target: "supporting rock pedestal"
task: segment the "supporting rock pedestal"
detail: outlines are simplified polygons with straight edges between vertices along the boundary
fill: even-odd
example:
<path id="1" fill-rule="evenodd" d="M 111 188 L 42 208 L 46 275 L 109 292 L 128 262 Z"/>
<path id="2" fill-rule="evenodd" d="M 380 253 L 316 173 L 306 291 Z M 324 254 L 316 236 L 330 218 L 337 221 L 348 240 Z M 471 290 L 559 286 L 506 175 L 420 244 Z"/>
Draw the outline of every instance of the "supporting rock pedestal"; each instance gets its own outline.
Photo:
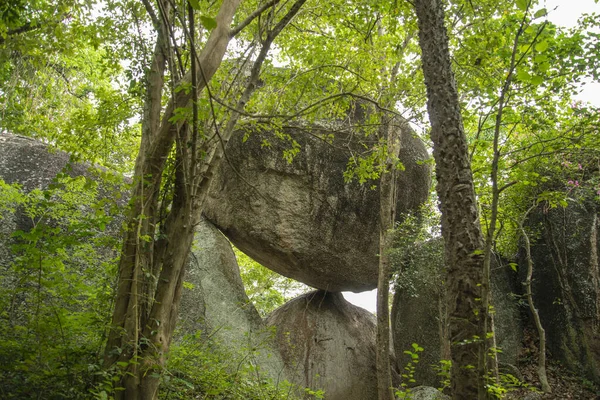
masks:
<path id="1" fill-rule="evenodd" d="M 341 293 L 314 291 L 290 301 L 269 315 L 266 321 L 268 326 L 276 327 L 276 340 L 285 363 L 287 374 L 294 384 L 314 390 L 324 390 L 326 400 L 361 400 L 377 398 L 377 390 L 375 340 L 376 322 L 375 317 L 367 311 L 351 304 L 344 299 Z M 398 373 L 394 371 L 395 385 L 398 381 Z"/>
<path id="2" fill-rule="evenodd" d="M 287 378 L 283 374 L 283 362 L 273 339 L 273 332 L 266 327 L 258 312 L 246 295 L 236 258 L 230 243 L 211 223 L 203 219 L 197 228 L 185 280 L 187 288 L 183 293 L 180 309 L 179 329 L 183 332 L 191 333 L 200 330 L 203 338 L 230 353 L 232 357 L 251 360 L 259 369 L 258 373 L 269 378 L 276 383 Z"/>

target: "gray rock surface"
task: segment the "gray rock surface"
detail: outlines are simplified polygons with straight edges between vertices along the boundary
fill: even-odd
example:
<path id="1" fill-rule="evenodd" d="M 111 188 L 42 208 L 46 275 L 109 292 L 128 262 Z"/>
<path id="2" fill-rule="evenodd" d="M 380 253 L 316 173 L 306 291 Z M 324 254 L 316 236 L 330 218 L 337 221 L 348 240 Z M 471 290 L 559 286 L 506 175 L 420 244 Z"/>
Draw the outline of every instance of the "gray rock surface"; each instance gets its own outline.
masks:
<path id="1" fill-rule="evenodd" d="M 377 275 L 379 192 L 371 188 L 374 182 L 361 185 L 357 182 L 345 183 L 344 172 L 351 156 L 365 148 L 352 136 L 339 135 L 331 144 L 300 128 L 291 128 L 284 131 L 298 142 L 301 149 L 290 164 L 281 156 L 291 143 L 266 133 L 251 133 L 245 142 L 241 131 L 230 140 L 227 151 L 227 161 L 217 173 L 205 209 L 205 215 L 241 250 L 268 268 L 316 288 L 332 291 L 362 291 L 376 288 Z M 398 182 L 399 191 L 398 212 L 417 209 L 427 198 L 430 182 L 430 168 L 423 162 L 428 156 L 423 143 L 406 128 L 403 132 L 400 158 L 406 169 L 400 175 Z M 269 140 L 270 146 L 263 145 L 265 140 Z"/>
<path id="2" fill-rule="evenodd" d="M 538 240 L 532 242 L 533 274 L 532 290 L 535 304 L 546 332 L 548 351 L 572 370 L 600 384 L 600 270 L 599 266 L 600 238 L 599 207 L 594 201 L 584 202 L 570 201 L 567 208 L 554 208 L 547 210 L 541 208 L 531 215 L 527 225 L 535 232 L 540 232 Z M 526 262 L 523 249 L 520 255 L 519 269 L 521 279 L 525 280 Z"/>
<path id="3" fill-rule="evenodd" d="M 340 293 L 332 293 L 320 291 L 314 291 L 293 299 L 270 314 L 266 321 L 269 326 L 276 328 L 276 339 L 285 363 L 287 374 L 293 383 L 316 390 L 321 389 L 325 391 L 325 399 L 330 400 L 361 400 L 377 398 L 375 338 L 376 324 L 375 317 L 367 311 L 348 303 Z"/>
<path id="4" fill-rule="evenodd" d="M 413 359 L 403 351 L 412 351 L 412 344 L 416 343 L 425 350 L 419 353 L 419 363 L 415 365 L 414 379 L 417 385 L 439 386 L 440 378 L 434 368 L 440 365 L 440 359 L 449 359 L 449 344 L 443 339 L 447 336 L 446 329 L 447 320 L 444 297 L 445 293 L 442 282 L 441 269 L 443 262 L 443 243 L 440 239 L 424 243 L 416 247 L 415 251 L 411 252 L 411 259 L 402 269 L 403 271 L 396 285 L 393 299 L 391 321 L 394 348 L 399 371 L 404 371 L 404 367 Z"/>
<path id="5" fill-rule="evenodd" d="M 204 333 L 203 339 L 211 338 L 212 342 L 227 349 L 233 357 L 246 358 L 258 366 L 266 375 L 275 380 L 282 380 L 283 361 L 271 341 L 272 334 L 267 332 L 258 313 L 246 296 L 233 250 L 228 240 L 210 222 L 202 221 L 197 231 L 185 279 L 187 283 L 180 307 L 180 333 L 190 333 L 199 330 Z M 71 177 L 84 176 L 94 179 L 98 178 L 88 164 L 73 163 L 65 170 L 70 158 L 65 152 L 49 150 L 47 145 L 25 137 L 0 134 L 0 178 L 9 183 L 18 183 L 26 193 L 34 189 L 46 189 L 60 172 L 67 172 Z M 29 230 L 33 222 L 19 210 L 7 211 L 0 214 L 0 267 L 4 272 L 15 259 L 10 247 L 14 242 L 10 235 L 17 230 Z M 106 234 L 119 238 L 122 215 L 115 215 L 115 221 L 107 229 Z M 100 262 L 113 260 L 116 254 L 113 250 L 102 249 Z M 97 265 L 80 264 L 71 267 L 76 269 L 97 268 Z M 129 195 L 125 190 L 119 204 L 124 205 Z M 58 227 L 62 221 L 53 221 Z M 3 284 L 11 284 L 8 278 Z"/>
<path id="6" fill-rule="evenodd" d="M 435 388 L 426 386 L 417 386 L 419 387 L 412 388 L 410 394 L 411 395 L 410 399 L 415 400 L 450 400 L 450 397 L 444 394 Z"/>
<path id="7" fill-rule="evenodd" d="M 42 189 L 47 187 L 52 181 L 66 166 L 70 158 L 67 153 L 53 149 L 41 142 L 21 136 L 0 133 L 0 178 L 9 183 L 19 183 L 26 193 L 36 188 Z M 89 165 L 77 163 L 72 163 L 69 172 L 70 176 L 90 176 Z"/>
<path id="8" fill-rule="evenodd" d="M 97 189 L 97 200 L 110 197 L 111 201 L 104 207 L 108 213 L 111 204 L 122 208 L 126 203 L 127 192 L 121 196 L 124 180 L 113 174 L 107 174 L 106 170 L 94 167 L 89 164 L 71 162 L 69 154 L 52 148 L 46 144 L 26 137 L 4 133 L 0 133 L 0 178 L 9 184 L 18 184 L 23 193 L 29 193 L 35 189 L 48 190 L 54 183 L 58 192 L 65 192 L 64 188 L 56 183 L 57 175 L 62 174 L 66 177 L 74 178 L 83 177 L 92 181 L 99 182 L 99 175 L 111 176 L 110 182 L 100 183 Z M 14 257 L 10 249 L 14 241 L 11 235 L 16 231 L 29 231 L 33 226 L 33 220 L 19 208 L 13 211 L 7 210 L 0 216 L 0 266 L 7 268 L 12 262 Z M 121 214 L 113 216 L 103 232 L 97 232 L 98 236 L 118 237 L 123 219 Z M 115 257 L 116 253 L 109 245 L 100 249 L 95 249 L 103 260 L 109 260 Z M 46 217 L 44 222 L 60 227 L 63 222 Z"/>
<path id="9" fill-rule="evenodd" d="M 415 376 L 416 384 L 439 386 L 440 379 L 434 367 L 439 367 L 440 359 L 449 359 L 449 344 L 447 340 L 447 311 L 445 307 L 445 291 L 442 283 L 443 253 L 443 241 L 440 239 L 420 244 L 414 247 L 400 277 L 393 300 L 392 315 L 392 328 L 396 360 L 401 371 L 411 358 L 403 352 L 412 349 L 412 343 L 416 343 L 425 349 L 419 356 L 420 362 L 416 365 Z M 492 302 L 495 312 L 496 345 L 503 351 L 497 355 L 501 363 L 517 364 L 522 338 L 521 314 L 517 302 L 511 294 L 517 291 L 514 282 L 515 276 L 509 266 L 497 261 L 492 266 Z"/>
<path id="10" fill-rule="evenodd" d="M 273 339 L 273 332 L 266 328 L 260 315 L 246 295 L 236 258 L 230 243 L 221 232 L 206 220 L 202 220 L 197 229 L 188 269 L 185 276 L 186 288 L 183 293 L 180 309 L 179 329 L 183 332 L 193 332 L 201 329 L 203 339 L 210 338 L 212 344 L 229 353 L 233 358 L 250 360 L 260 368 L 260 372 L 276 382 L 285 379 L 283 372 L 283 362 Z"/>

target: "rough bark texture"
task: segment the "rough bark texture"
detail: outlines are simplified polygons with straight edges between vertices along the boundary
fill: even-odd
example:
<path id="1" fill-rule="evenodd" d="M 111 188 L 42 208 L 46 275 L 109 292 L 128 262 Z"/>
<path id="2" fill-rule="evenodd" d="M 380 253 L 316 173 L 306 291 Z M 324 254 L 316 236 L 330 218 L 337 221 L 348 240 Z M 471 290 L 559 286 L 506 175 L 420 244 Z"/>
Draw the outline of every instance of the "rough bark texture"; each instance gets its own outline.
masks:
<path id="1" fill-rule="evenodd" d="M 452 367 L 451 387 L 454 399 L 481 399 L 486 397 L 485 378 L 478 373 L 480 347 L 483 343 L 480 336 L 487 311 L 481 305 L 483 274 L 483 238 L 480 227 L 472 175 L 456 86 L 451 66 L 446 29 L 444 25 L 444 12 L 441 0 L 416 0 L 415 5 L 418 18 L 420 44 L 422 51 L 423 70 L 427 89 L 429 115 L 431 123 L 431 135 L 434 145 L 434 156 L 436 163 L 437 189 L 442 215 L 442 233 L 445 244 L 445 257 L 447 265 L 447 288 Z"/>
<path id="2" fill-rule="evenodd" d="M 118 360 L 129 363 L 122 380 L 125 390 L 118 392 L 118 397 L 124 399 L 152 399 L 156 396 L 159 380 L 153 370 L 164 365 L 165 355 L 169 347 L 176 320 L 184 271 L 191 245 L 198 216 L 197 208 L 201 202 L 202 193 L 197 196 L 188 196 L 194 182 L 184 180 L 183 167 L 189 164 L 184 162 L 187 157 L 184 137 L 187 130 L 185 126 L 171 124 L 170 119 L 176 108 L 186 106 L 192 96 L 181 91 L 170 101 L 162 117 L 160 124 L 154 120 L 156 109 L 156 91 L 162 84 L 163 77 L 161 72 L 163 55 L 157 43 L 156 59 L 148 78 L 149 91 L 145 105 L 144 137 L 136 165 L 135 184 L 133 191 L 131 211 L 127 225 L 119 268 L 119 281 L 111 330 L 107 344 L 105 362 L 108 367 Z M 198 84 L 198 90 L 202 90 L 218 69 L 230 39 L 229 28 L 240 0 L 230 0 L 223 3 L 217 16 L 217 24 L 200 55 L 199 67 L 205 80 Z M 162 232 L 167 240 L 154 242 L 143 237 L 154 238 L 158 204 L 158 198 L 166 159 L 177 137 L 177 167 L 174 186 L 173 203 Z M 165 41 L 165 28 L 159 31 L 158 42 Z M 146 296 L 152 291 L 152 298 Z"/>
<path id="3" fill-rule="evenodd" d="M 385 136 L 387 148 L 387 156 L 385 162 L 385 169 L 380 179 L 379 197 L 380 201 L 379 224 L 379 267 L 377 299 L 377 333 L 376 337 L 377 355 L 378 400 L 388 400 L 394 398 L 389 360 L 390 334 L 389 290 L 390 286 L 391 269 L 389 252 L 392 246 L 393 229 L 396 218 L 397 190 L 396 180 L 398 172 L 395 165 L 400 153 L 401 144 L 400 140 L 401 134 L 391 127 L 389 122 L 385 122 L 382 126 L 382 132 Z"/>
<path id="4" fill-rule="evenodd" d="M 146 137 L 137 162 L 131 209 L 119 267 L 119 284 L 112 326 L 106 350 L 105 363 L 108 367 L 118 360 L 127 365 L 121 380 L 124 390 L 117 392 L 117 397 L 125 399 L 152 399 L 156 397 L 161 369 L 164 365 L 177 319 L 184 274 L 193 238 L 215 170 L 220 163 L 226 146 L 245 105 L 258 85 L 260 70 L 273 41 L 300 9 L 306 0 L 296 0 L 281 19 L 268 28 L 243 90 L 222 128 L 215 123 L 211 132 L 206 132 L 201 139 L 196 129 L 198 118 L 196 111 L 192 123 L 183 120 L 173 123 L 173 116 L 181 107 L 196 107 L 189 102 L 197 97 L 198 92 L 205 89 L 220 65 L 232 35 L 230 25 L 241 0 L 226 0 L 221 4 L 216 19 L 216 25 L 199 55 L 192 51 L 194 69 L 183 76 L 182 83 L 192 83 L 195 89 L 188 93 L 184 90 L 174 94 L 164 111 L 159 125 L 150 120 L 144 123 Z M 159 210 L 158 195 L 162 189 L 165 163 L 175 145 L 172 192 L 161 201 Z M 164 1 L 158 2 L 164 27 L 159 30 L 158 44 L 166 31 L 172 36 L 175 28 L 170 26 L 170 16 Z M 145 110 L 157 110 L 152 103 L 157 99 L 149 93 Z M 173 55 L 168 61 L 173 79 L 179 76 L 175 72 Z M 148 79 L 160 80 L 164 78 L 151 70 Z M 158 82 L 148 82 L 149 91 L 158 86 Z M 189 39 L 193 41 L 193 35 L 187 32 Z M 145 118 L 152 117 L 146 111 Z"/>
<path id="5" fill-rule="evenodd" d="M 531 287 L 533 272 L 533 261 L 531 257 L 531 244 L 529 238 L 521 223 L 520 228 L 524 243 L 527 265 L 527 275 L 524 283 L 526 296 L 529 308 L 534 320 L 535 325 L 538 332 L 539 343 L 538 362 L 538 377 L 543 391 L 547 393 L 551 392 L 546 373 L 546 341 L 545 330 L 542 325 L 539 313 L 534 304 Z"/>

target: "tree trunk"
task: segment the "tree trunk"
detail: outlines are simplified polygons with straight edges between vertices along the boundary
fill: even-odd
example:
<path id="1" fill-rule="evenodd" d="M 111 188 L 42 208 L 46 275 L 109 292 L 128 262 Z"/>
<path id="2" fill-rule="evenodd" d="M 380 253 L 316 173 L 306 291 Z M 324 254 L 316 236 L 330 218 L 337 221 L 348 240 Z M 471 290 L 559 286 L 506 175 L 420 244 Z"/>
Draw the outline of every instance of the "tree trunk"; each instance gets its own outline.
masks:
<path id="1" fill-rule="evenodd" d="M 445 244 L 445 256 L 447 267 L 447 288 L 452 367 L 451 374 L 451 390 L 454 399 L 486 399 L 485 378 L 478 371 L 480 348 L 485 344 L 481 334 L 483 330 L 487 311 L 482 305 L 483 261 L 484 241 L 480 226 L 466 139 L 463 126 L 455 80 L 452 71 L 446 30 L 444 24 L 444 12 L 441 0 L 415 0 L 419 29 L 419 40 L 422 51 L 422 61 L 428 99 L 428 110 L 431 123 L 431 137 L 434 144 L 434 156 L 436 163 L 437 188 L 442 216 L 442 233 Z"/>
<path id="2" fill-rule="evenodd" d="M 386 121 L 382 125 L 386 140 L 387 152 L 385 163 L 385 168 L 380 178 L 380 216 L 379 225 L 380 229 L 379 258 L 379 269 L 377 293 L 377 330 L 376 341 L 377 353 L 376 362 L 378 382 L 378 400 L 385 400 L 394 399 L 390 367 L 390 358 L 389 354 L 390 344 L 389 297 L 389 291 L 391 271 L 389 252 L 391 248 L 392 236 L 396 213 L 397 192 L 396 184 L 397 170 L 396 165 L 400 148 L 400 135 L 395 130 L 391 121 Z"/>
<path id="3" fill-rule="evenodd" d="M 548 382 L 546 370 L 546 342 L 545 329 L 544 329 L 537 309 L 534 304 L 531 283 L 532 285 L 533 269 L 533 260 L 531 254 L 531 245 L 529 237 L 524 227 L 524 223 L 530 212 L 536 207 L 532 205 L 527 211 L 519 224 L 519 229 L 523 238 L 526 253 L 527 267 L 527 276 L 524 284 L 526 291 L 526 295 L 529 309 L 533 316 L 539 339 L 538 366 L 537 372 L 543 392 L 547 393 L 551 393 L 551 388 Z"/>
<path id="4" fill-rule="evenodd" d="M 247 102 L 258 85 L 260 70 L 273 41 L 307 0 L 297 0 L 271 30 L 266 28 L 266 37 L 262 42 L 261 50 L 253 64 L 248 82 L 224 128 L 219 131 L 218 124 L 214 124 L 215 131 L 200 138 L 195 128 L 198 121 L 195 111 L 192 129 L 187 122 L 174 123 L 171 118 L 177 108 L 189 106 L 190 99 L 196 99 L 195 93 L 178 92 L 171 100 L 158 124 L 146 110 L 157 110 L 151 99 L 161 99 L 151 91 L 159 86 L 148 84 L 148 103 L 145 108 L 144 139 L 137 159 L 131 211 L 119 266 L 119 283 L 112 327 L 105 352 L 105 365 L 112 366 L 117 360 L 122 368 L 121 383 L 124 389 L 116 392 L 116 399 L 140 399 L 148 400 L 156 398 L 159 382 L 177 320 L 184 274 L 195 231 L 214 172 L 221 162 L 226 145 Z M 185 73 L 184 82 L 191 81 L 197 92 L 203 90 L 219 67 L 233 33 L 229 26 L 241 0 L 226 0 L 222 4 L 216 19 L 217 24 L 202 51 L 192 64 L 198 64 L 195 73 Z M 160 228 L 160 239 L 155 240 L 158 217 L 158 199 L 167 157 L 175 144 L 175 173 L 171 202 L 159 208 L 169 211 Z M 148 76 L 159 79 L 153 70 Z M 257 17 L 258 13 L 252 13 L 249 19 Z M 155 52 L 155 57 L 160 57 L 163 53 Z M 188 34 L 192 44 L 194 35 Z M 153 65 L 161 65 L 158 59 Z M 193 50 L 190 56 L 197 57 Z M 278 2 L 271 1 L 269 7 Z M 248 19 L 241 24 L 247 26 Z"/>
<path id="5" fill-rule="evenodd" d="M 125 390 L 115 392 L 118 399 L 152 399 L 156 397 L 159 380 L 155 368 L 163 366 L 176 320 L 184 270 L 190 250 L 198 215 L 193 199 L 188 194 L 190 181 L 182 178 L 182 174 L 176 172 L 174 200 L 165 226 L 166 240 L 154 242 L 158 205 L 158 199 L 166 160 L 177 137 L 186 135 L 187 125 L 182 123 L 174 124 L 169 122 L 176 108 L 187 106 L 192 95 L 182 91 L 172 98 L 159 122 L 155 116 L 160 107 L 161 93 L 164 84 L 164 51 L 160 51 L 167 39 L 164 26 L 159 32 L 151 71 L 148 76 L 147 95 L 144 109 L 143 134 L 142 143 L 136 164 L 132 202 L 119 265 L 119 279 L 112 324 L 105 352 L 105 366 L 112 366 L 117 360 L 125 364 L 121 383 Z M 217 24 L 199 57 L 199 66 L 204 80 L 198 83 L 198 90 L 203 90 L 220 65 L 230 39 L 230 24 L 241 0 L 228 0 L 223 3 L 217 16 Z M 177 146 L 177 165 L 183 165 L 185 146 Z M 189 80 L 189 73 L 184 79 Z"/>

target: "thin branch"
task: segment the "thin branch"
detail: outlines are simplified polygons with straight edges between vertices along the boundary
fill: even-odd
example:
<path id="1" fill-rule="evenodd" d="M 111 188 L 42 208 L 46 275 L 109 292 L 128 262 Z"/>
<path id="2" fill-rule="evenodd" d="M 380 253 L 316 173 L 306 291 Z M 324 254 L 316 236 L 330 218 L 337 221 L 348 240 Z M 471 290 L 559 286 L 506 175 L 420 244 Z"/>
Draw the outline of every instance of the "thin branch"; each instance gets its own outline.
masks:
<path id="1" fill-rule="evenodd" d="M 159 18 L 158 18 L 154 9 L 150 3 L 149 0 L 142 0 L 142 2 L 147 12 L 151 19 L 155 29 L 156 30 L 160 29 L 161 26 Z"/>
<path id="2" fill-rule="evenodd" d="M 277 4 L 281 0 L 271 0 L 260 7 L 252 13 L 243 21 L 239 25 L 235 27 L 230 30 L 230 37 L 233 38 L 247 26 L 255 19 L 261 15 L 265 10 Z"/>
<path id="3" fill-rule="evenodd" d="M 41 23 L 36 23 L 28 22 L 18 28 L 10 30 L 7 31 L 6 36 L 8 37 L 17 35 L 23 33 L 29 32 L 37 29 L 41 27 Z M 4 44 L 5 40 L 6 40 L 4 37 L 0 36 L 0 45 Z"/>

